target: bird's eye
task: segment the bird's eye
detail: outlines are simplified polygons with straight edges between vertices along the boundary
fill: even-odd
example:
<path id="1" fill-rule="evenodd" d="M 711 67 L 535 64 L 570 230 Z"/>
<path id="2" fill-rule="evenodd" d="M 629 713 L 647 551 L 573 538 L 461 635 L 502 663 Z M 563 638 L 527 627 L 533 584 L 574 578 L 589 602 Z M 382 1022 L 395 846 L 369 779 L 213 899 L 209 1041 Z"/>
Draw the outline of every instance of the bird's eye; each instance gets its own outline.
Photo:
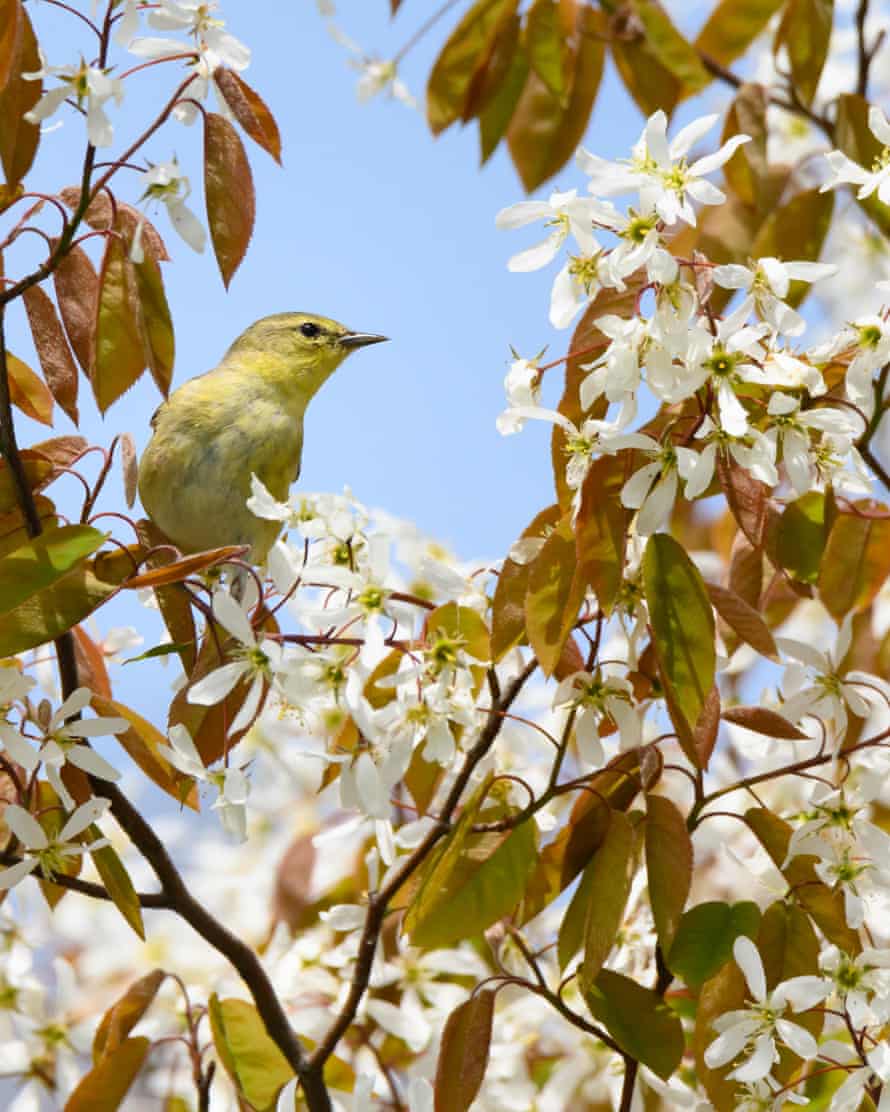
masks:
<path id="1" fill-rule="evenodd" d="M 312 322 L 305 322 L 300 326 L 300 330 L 303 336 L 307 338 L 314 338 L 318 336 L 321 330 L 318 325 Z"/>

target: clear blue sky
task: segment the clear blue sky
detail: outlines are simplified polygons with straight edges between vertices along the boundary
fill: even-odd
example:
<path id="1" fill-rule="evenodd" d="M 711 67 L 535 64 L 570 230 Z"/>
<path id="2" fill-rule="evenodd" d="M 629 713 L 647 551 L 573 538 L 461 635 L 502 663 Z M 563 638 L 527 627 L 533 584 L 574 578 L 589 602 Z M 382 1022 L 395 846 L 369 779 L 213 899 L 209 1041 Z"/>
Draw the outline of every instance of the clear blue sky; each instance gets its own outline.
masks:
<path id="1" fill-rule="evenodd" d="M 506 440 L 495 431 L 510 344 L 529 356 L 549 342 L 555 355 L 564 353 L 571 333 L 554 333 L 546 322 L 551 272 L 511 276 L 504 262 L 531 237 L 495 231 L 496 210 L 522 197 L 521 186 L 503 150 L 480 172 L 474 126 L 432 140 L 421 114 L 382 99 L 361 107 L 345 51 L 330 38 L 312 2 L 256 4 L 230 2 L 222 6 L 231 30 L 254 49 L 253 63 L 245 75 L 274 109 L 284 138 L 284 168 L 247 140 L 257 185 L 258 219 L 249 253 L 227 294 L 210 255 L 197 256 L 177 238 L 162 212 L 157 219 L 174 260 L 163 269 L 178 337 L 175 385 L 213 366 L 233 338 L 255 318 L 280 310 L 310 310 L 337 318 L 357 329 L 386 333 L 393 342 L 357 354 L 325 387 L 308 414 L 301 486 L 308 490 L 339 490 L 348 483 L 360 500 L 416 522 L 466 556 L 500 557 L 535 513 L 552 501 L 547 430 L 538 426 Z M 338 23 L 364 47 L 390 57 L 431 9 L 422 0 L 405 0 L 400 17 L 390 23 L 387 0 L 339 3 Z M 101 420 L 83 390 L 81 433 L 105 445 L 117 431 L 128 430 L 142 448 L 159 396 L 147 376 Z M 587 144 L 609 157 L 625 155 L 641 129 L 640 116 L 609 73 L 596 108 Z M 62 128 L 45 136 L 32 185 L 50 191 L 76 180 L 83 142 L 81 121 L 69 112 Z M 109 111 L 117 126 L 114 152 L 124 148 L 177 77 L 175 65 L 131 78 L 124 107 Z M 194 208 L 204 218 L 200 164 L 201 130 L 172 123 L 152 141 L 144 153 L 158 162 L 175 153 L 192 175 Z M 29 5 L 51 63 L 63 65 L 90 48 L 75 24 L 53 7 Z M 422 102 L 423 82 L 445 28 L 440 28 L 405 61 L 404 78 Z M 34 358 L 19 307 L 9 317 L 9 347 L 28 361 Z M 145 628 L 144 612 L 116 603 L 97 616 L 101 628 L 129 620 Z M 145 669 L 123 669 L 123 694 L 146 706 Z M 119 175 L 117 190 L 124 200 L 137 200 L 136 175 Z M 585 183 L 570 166 L 556 178 L 562 188 Z M 120 508 L 120 486 L 113 479 L 103 509 Z M 7 274 L 25 266 L 25 253 L 7 260 Z M 74 431 L 62 415 L 56 431 Z"/>

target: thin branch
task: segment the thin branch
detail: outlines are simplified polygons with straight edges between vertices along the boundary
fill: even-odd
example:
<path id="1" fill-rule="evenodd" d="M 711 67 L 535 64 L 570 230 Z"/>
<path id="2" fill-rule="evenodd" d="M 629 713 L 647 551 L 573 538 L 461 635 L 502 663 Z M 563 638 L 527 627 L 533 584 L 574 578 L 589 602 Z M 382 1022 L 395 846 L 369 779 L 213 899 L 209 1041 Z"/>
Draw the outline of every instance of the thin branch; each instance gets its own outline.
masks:
<path id="1" fill-rule="evenodd" d="M 60 887 L 71 890 L 94 899 L 113 902 L 113 898 L 102 885 L 62 873 L 58 873 L 48 876 L 38 865 L 29 875 Z M 169 907 L 165 895 L 161 893 L 136 893 L 141 907 L 164 909 Z M 13 853 L 1 852 L 0 862 L 4 867 L 13 866 L 20 863 L 22 859 Z"/>

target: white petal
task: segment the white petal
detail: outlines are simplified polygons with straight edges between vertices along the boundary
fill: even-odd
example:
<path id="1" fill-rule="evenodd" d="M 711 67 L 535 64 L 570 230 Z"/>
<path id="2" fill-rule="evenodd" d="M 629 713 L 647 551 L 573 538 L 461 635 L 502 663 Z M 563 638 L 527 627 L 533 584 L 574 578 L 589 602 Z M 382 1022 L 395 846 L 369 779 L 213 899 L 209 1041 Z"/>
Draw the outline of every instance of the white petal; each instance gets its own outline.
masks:
<path id="1" fill-rule="evenodd" d="M 39 757 L 27 740 L 23 737 L 11 726 L 5 723 L 0 723 L 0 738 L 6 750 L 13 760 L 24 767 L 27 771 L 32 772 L 39 764 Z"/>
<path id="2" fill-rule="evenodd" d="M 17 804 L 10 804 L 3 810 L 3 818 L 9 828 L 18 839 L 28 848 L 40 850 L 45 849 L 48 844 L 47 837 L 42 827 L 30 813 Z"/>
<path id="3" fill-rule="evenodd" d="M 111 782 L 121 779 L 121 773 L 97 753 L 85 745 L 77 745 L 70 748 L 67 752 L 67 759 L 69 763 L 90 774 Z"/>
<path id="4" fill-rule="evenodd" d="M 241 606 L 225 590 L 219 590 L 214 593 L 212 607 L 214 616 L 221 625 L 234 637 L 244 645 L 255 645 L 256 638 L 247 616 Z"/>
<path id="5" fill-rule="evenodd" d="M 815 1056 L 818 1051 L 818 1045 L 812 1034 L 804 1028 L 797 1024 L 787 1020 L 779 1019 L 776 1023 L 776 1031 L 783 1042 L 800 1057 L 807 1060 Z"/>
<path id="6" fill-rule="evenodd" d="M 60 843 L 69 841 L 81 833 L 89 826 L 100 819 L 109 810 L 110 804 L 108 799 L 92 798 L 77 808 L 69 818 L 61 830 L 58 839 Z"/>
<path id="7" fill-rule="evenodd" d="M 750 1033 L 750 1024 L 744 1023 L 736 1023 L 721 1034 L 709 1044 L 704 1053 L 705 1064 L 711 1069 L 718 1069 L 734 1059 L 742 1050 L 746 1044 Z"/>
<path id="8" fill-rule="evenodd" d="M 191 687 L 187 695 L 187 701 L 193 704 L 210 706 L 221 702 L 232 690 L 248 669 L 248 664 L 244 661 L 237 661 L 219 667 L 197 682 Z"/>
<path id="9" fill-rule="evenodd" d="M 733 955 L 745 978 L 753 999 L 760 1003 L 765 1002 L 767 993 L 765 975 L 762 962 L 758 951 L 754 943 L 747 937 L 743 935 L 737 938 L 733 945 Z"/>
<path id="10" fill-rule="evenodd" d="M 232 722 L 228 731 L 229 735 L 233 735 L 249 727 L 255 719 L 264 688 L 264 682 L 262 676 L 258 674 L 254 678 L 243 703 Z"/>
<path id="11" fill-rule="evenodd" d="M 522 201 L 500 210 L 495 219 L 496 227 L 503 230 L 516 229 L 538 220 L 547 220 L 553 217 L 554 211 L 548 203 L 540 201 Z"/>
<path id="12" fill-rule="evenodd" d="M 65 727 L 65 732 L 68 736 L 85 738 L 111 735 L 125 732 L 131 725 L 126 719 L 118 717 L 98 717 L 75 721 Z"/>
<path id="13" fill-rule="evenodd" d="M 6 890 L 12 888 L 37 867 L 39 861 L 34 857 L 30 857 L 0 871 L 0 889 Z"/>
<path id="14" fill-rule="evenodd" d="M 688 173 L 695 178 L 708 173 L 723 165 L 741 145 L 751 141 L 751 136 L 740 134 L 731 138 L 715 152 L 699 159 L 690 166 Z"/>
<path id="15" fill-rule="evenodd" d="M 540 269 L 549 264 L 556 256 L 563 238 L 558 234 L 551 234 L 543 242 L 516 254 L 509 259 L 507 266 L 509 271 L 516 273 L 526 273 Z"/>
<path id="16" fill-rule="evenodd" d="M 390 813 L 390 804 L 387 792 L 383 784 L 376 765 L 371 757 L 366 751 L 359 755 L 354 765 L 355 783 L 356 789 L 362 809 L 369 816 L 382 819 L 388 818 Z"/>
<path id="17" fill-rule="evenodd" d="M 744 1083 L 756 1082 L 763 1079 L 769 1074 L 775 1059 L 776 1053 L 773 1040 L 771 1036 L 764 1034 L 757 1039 L 753 1053 L 748 1060 L 727 1076 Z"/>
<path id="18" fill-rule="evenodd" d="M 682 157 L 693 147 L 695 143 L 709 131 L 719 118 L 717 114 L 709 114 L 692 121 L 680 130 L 671 143 L 670 148 L 671 158 L 676 159 Z"/>

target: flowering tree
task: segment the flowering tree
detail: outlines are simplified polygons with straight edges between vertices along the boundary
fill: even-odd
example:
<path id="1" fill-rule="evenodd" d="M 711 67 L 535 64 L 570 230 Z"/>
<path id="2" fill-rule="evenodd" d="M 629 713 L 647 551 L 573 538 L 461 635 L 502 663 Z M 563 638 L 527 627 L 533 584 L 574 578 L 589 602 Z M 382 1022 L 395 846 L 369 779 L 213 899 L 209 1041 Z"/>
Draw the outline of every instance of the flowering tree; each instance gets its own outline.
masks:
<path id="1" fill-rule="evenodd" d="M 0 861 L 3 892 L 0 1057 L 10 1108 L 212 1108 L 503 1109 L 890 1107 L 890 817 L 890 632 L 890 477 L 879 456 L 890 354 L 884 236 L 890 229 L 890 121 L 869 95 L 883 37 L 863 0 L 850 27 L 825 2 L 722 0 L 693 41 L 652 1 L 596 6 L 565 0 L 480 0 L 467 6 L 434 67 L 426 100 L 432 130 L 478 117 L 486 155 L 505 133 L 524 184 L 532 189 L 564 164 L 583 136 L 607 49 L 647 120 L 627 161 L 609 162 L 580 147 L 574 161 L 587 186 L 506 207 L 496 218 L 505 230 L 545 221 L 545 240 L 509 259 L 516 272 L 562 262 L 552 288 L 550 323 L 574 331 L 561 359 L 514 358 L 499 431 L 517 435 L 529 419 L 552 424 L 554 493 L 498 567 L 459 560 L 410 527 L 338 494 L 300 494 L 281 504 L 255 479 L 249 509 L 284 529 L 262 569 L 249 569 L 237 547 L 184 555 L 105 491 L 115 467 L 134 491 L 135 453 L 124 435 L 101 447 L 67 435 L 19 448 L 14 410 L 51 427 L 56 406 L 75 420 L 81 371 L 103 413 L 147 370 L 164 395 L 171 382 L 174 337 L 162 279 L 163 239 L 147 214 L 165 208 L 175 230 L 198 250 L 206 237 L 177 162 L 147 163 L 153 137 L 173 119 L 203 128 L 207 227 L 224 281 L 237 270 L 252 232 L 254 197 L 242 132 L 277 159 L 281 140 L 269 108 L 242 76 L 250 54 L 198 0 L 43 6 L 84 31 L 91 62 L 49 66 L 22 0 L 0 2 L 0 160 L 6 173 L 0 318 L 24 305 L 42 374 L 0 346 Z M 175 698 L 150 722 L 115 697 L 111 677 L 122 634 L 97 640 L 82 623 L 129 592 L 160 613 L 168 635 L 140 658 L 166 657 L 181 674 Z M 79 186 L 37 195 L 26 184 L 45 120 L 74 109 L 84 117 L 86 139 Z M 181 807 L 191 842 L 170 851 L 158 819 L 139 810 L 91 739 L 114 736 L 143 776 Z M 161 64 L 177 73 L 169 99 L 126 151 L 115 150 L 114 111 L 135 72 Z M 715 80 L 734 87 L 718 148 L 704 148 L 721 114 L 672 127 L 667 114 Z M 396 67 L 358 51 L 363 94 L 386 88 L 409 101 Z M 768 30 L 775 64 L 746 81 L 729 68 Z M 31 273 L 16 271 L 17 244 L 28 231 L 44 241 L 46 257 Z M 80 504 L 60 508 L 46 492 L 61 475 L 80 476 Z M 814 342 L 798 309 L 812 285 L 826 292 Z M 541 405 L 542 376 L 565 373 L 558 409 Z M 195 813 L 210 799 L 226 843 Z M 852 261 L 850 243 L 877 245 Z"/>

